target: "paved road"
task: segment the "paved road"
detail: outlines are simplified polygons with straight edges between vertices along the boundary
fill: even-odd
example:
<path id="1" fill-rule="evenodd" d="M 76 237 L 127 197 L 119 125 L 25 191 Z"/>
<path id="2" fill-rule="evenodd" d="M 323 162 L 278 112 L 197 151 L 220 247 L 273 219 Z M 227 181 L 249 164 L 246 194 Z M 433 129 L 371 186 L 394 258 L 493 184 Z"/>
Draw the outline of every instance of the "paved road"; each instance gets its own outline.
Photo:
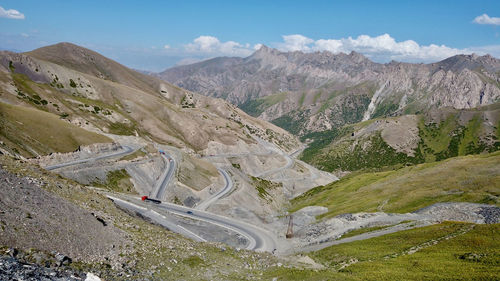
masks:
<path id="1" fill-rule="evenodd" d="M 131 210 L 151 219 L 160 224 L 173 231 L 198 241 L 205 241 L 205 239 L 178 225 L 174 224 L 165 217 L 154 210 L 165 210 L 171 213 L 185 217 L 210 223 L 233 231 L 246 238 L 248 242 L 247 249 L 252 250 L 272 252 L 276 247 L 276 243 L 272 235 L 260 228 L 234 219 L 213 214 L 202 210 L 198 210 L 174 204 L 162 202 L 161 204 L 149 204 L 148 208 L 141 207 L 142 201 L 138 198 L 128 196 L 126 198 L 118 198 L 114 196 L 108 195 L 108 198 L 114 200 L 118 205 Z M 166 189 L 172 178 L 176 168 L 176 162 L 169 154 L 163 155 L 168 162 L 168 166 L 153 193 L 156 198 L 162 198 Z M 219 169 L 226 181 L 226 185 L 222 192 L 213 197 L 214 201 L 220 198 L 232 189 L 233 183 L 226 171 Z"/>
<path id="2" fill-rule="evenodd" d="M 218 170 L 223 176 L 225 180 L 225 185 L 223 189 L 206 200 L 197 205 L 195 208 L 199 210 L 205 210 L 212 204 L 230 192 L 234 186 L 233 182 L 227 171 L 224 170 L 219 168 Z"/>
<path id="3" fill-rule="evenodd" d="M 199 242 L 206 242 L 205 239 L 192 232 L 181 226 L 171 222 L 168 218 L 162 215 L 157 212 L 127 201 L 107 194 L 107 197 L 113 200 L 115 204 L 123 208 L 133 211 L 151 219 L 170 230 L 192 239 Z"/>
<path id="4" fill-rule="evenodd" d="M 241 157 L 245 157 L 250 155 L 257 156 L 267 156 L 273 154 L 272 150 L 267 152 L 263 153 L 256 153 L 250 152 L 238 153 L 220 154 L 203 156 L 202 158 L 206 159 L 215 158 L 222 158 Z"/>
<path id="5" fill-rule="evenodd" d="M 426 226 L 432 224 L 429 222 L 423 221 L 421 222 L 412 222 L 400 224 L 390 227 L 375 231 L 364 233 L 354 236 L 342 239 L 327 242 L 323 243 L 310 245 L 293 251 L 294 253 L 303 252 L 308 252 L 317 251 L 327 247 L 340 244 L 353 242 L 354 241 L 364 240 L 392 233 L 415 228 L 420 227 Z"/>
<path id="6" fill-rule="evenodd" d="M 249 242 L 246 249 L 261 251 L 273 251 L 276 247 L 275 239 L 266 231 L 255 226 L 245 223 L 241 221 L 207 212 L 169 203 L 163 203 L 156 206 L 151 206 L 154 208 L 158 207 L 158 208 L 166 210 L 172 213 L 193 219 L 196 219 L 210 223 L 229 229 L 238 233 L 247 239 Z"/>
<path id="7" fill-rule="evenodd" d="M 289 154 L 289 156 L 295 158 L 308 147 L 306 146 L 304 146 L 300 148 L 293 152 Z"/>
<path id="8" fill-rule="evenodd" d="M 129 209 L 153 220 L 158 223 L 163 225 L 170 230 L 199 241 L 204 241 L 205 239 L 178 225 L 171 223 L 168 218 L 159 214 L 155 210 L 168 212 L 191 219 L 203 221 L 221 227 L 228 229 L 237 233 L 247 239 L 248 243 L 245 249 L 260 251 L 265 251 L 272 252 L 276 247 L 276 242 L 272 235 L 267 231 L 260 228 L 238 220 L 214 214 L 204 211 L 164 202 L 158 204 L 150 203 L 147 208 L 138 205 L 143 204 L 140 198 L 122 195 L 119 197 L 108 195 L 107 196 L 120 206 Z"/>
<path id="9" fill-rule="evenodd" d="M 267 155 L 271 155 L 274 153 L 283 156 L 287 162 L 284 166 L 273 169 L 260 173 L 255 176 L 259 177 L 263 177 L 285 170 L 291 168 L 294 163 L 293 157 L 294 158 L 301 152 L 305 149 L 305 146 L 300 148 L 293 152 L 289 154 L 284 153 L 281 149 L 278 148 L 274 145 L 258 137 L 253 136 L 255 140 L 266 148 L 267 152 L 265 153 L 256 153 L 248 152 L 236 154 L 222 154 L 212 155 L 201 157 L 205 159 L 216 158 L 244 157 L 250 155 L 262 156 Z"/>
<path id="10" fill-rule="evenodd" d="M 171 213 L 197 220 L 204 221 L 222 227 L 229 229 L 237 233 L 246 238 L 249 242 L 246 248 L 250 250 L 265 251 L 273 251 L 276 247 L 276 243 L 272 235 L 260 228 L 237 220 L 190 208 L 169 203 L 153 204 L 148 208 L 140 206 L 143 202 L 138 198 L 132 198 L 128 197 L 126 200 L 110 195 L 106 195 L 118 205 L 122 207 L 138 213 L 153 220 L 158 223 L 171 230 L 198 241 L 206 241 L 206 240 L 185 228 L 169 221 L 167 218 L 154 210 L 165 210 Z M 155 190 L 155 198 L 162 198 L 169 183 L 176 169 L 176 161 L 169 155 L 166 154 L 162 156 L 168 161 L 168 166 Z M 111 153 L 91 158 L 77 160 L 45 167 L 48 171 L 64 167 L 107 158 L 120 156 L 128 154 L 134 151 L 132 147 L 123 145 L 124 151 Z M 226 180 L 226 186 L 223 193 L 217 194 L 219 199 L 232 189 L 232 182 L 227 172 L 221 170 Z"/>
<path id="11" fill-rule="evenodd" d="M 108 158 L 126 155 L 131 153 L 135 151 L 132 147 L 125 145 L 123 145 L 124 150 L 122 151 L 114 152 L 107 154 L 91 158 L 82 159 L 64 163 L 60 163 L 55 165 L 46 166 L 45 169 L 48 170 L 52 170 L 64 167 L 69 166 L 75 165 L 92 161 L 95 161 L 103 159 Z"/>
<path id="12" fill-rule="evenodd" d="M 173 158 L 169 155 L 165 153 L 165 154 L 162 155 L 167 162 L 167 168 L 162 175 L 160 181 L 158 181 L 151 194 L 153 198 L 159 199 L 160 201 L 164 197 L 165 191 L 176 169 L 176 165 L 177 165 L 174 158 Z"/>

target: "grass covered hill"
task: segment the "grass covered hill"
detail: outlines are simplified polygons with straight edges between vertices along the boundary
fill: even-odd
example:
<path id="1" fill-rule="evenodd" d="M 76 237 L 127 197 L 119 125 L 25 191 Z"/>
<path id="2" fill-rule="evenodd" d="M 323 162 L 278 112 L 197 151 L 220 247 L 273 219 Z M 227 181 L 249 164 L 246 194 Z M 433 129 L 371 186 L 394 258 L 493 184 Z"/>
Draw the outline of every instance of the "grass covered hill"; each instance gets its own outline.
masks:
<path id="1" fill-rule="evenodd" d="M 324 267 L 320 269 L 273 268 L 264 275 L 268 277 L 279 276 L 285 280 L 497 280 L 500 275 L 500 224 L 484 225 L 478 225 L 453 222 L 446 222 L 441 224 L 403 231 L 365 240 L 332 246 L 308 255 Z"/>
<path id="2" fill-rule="evenodd" d="M 30 157 L 48 154 L 54 152 L 70 152 L 76 150 L 79 146 L 97 143 L 112 142 L 109 138 L 99 134 L 85 130 L 66 121 L 61 119 L 60 116 L 33 108 L 11 105 L 0 102 L 0 139 L 2 143 L 0 147 L 16 154 L 19 154 L 25 157 Z"/>
<path id="3" fill-rule="evenodd" d="M 308 134 L 301 139 L 309 144 L 302 154 L 301 159 L 326 171 L 351 171 L 384 167 L 398 167 L 442 160 L 452 157 L 496 151 L 500 149 L 500 103 L 475 109 L 464 110 L 444 109 L 435 110 L 425 115 L 408 115 L 397 117 L 375 119 L 326 131 Z"/>
<path id="4" fill-rule="evenodd" d="M 271 269 L 266 276 L 280 276 L 287 280 L 497 280 L 500 275 L 500 224 L 476 224 L 456 222 L 444 222 L 437 224 L 405 230 L 373 238 L 335 245 L 306 254 L 321 266 L 315 269 Z M 325 186 L 316 187 L 291 201 L 290 211 L 293 212 L 307 206 L 323 206 L 328 208 L 327 212 L 315 218 L 319 220 L 325 220 L 341 214 L 363 212 L 375 212 L 402 213 L 415 211 L 438 202 L 473 202 L 500 206 L 500 151 L 488 154 L 460 156 L 438 162 L 428 163 L 392 170 L 373 172 L 354 172 L 338 181 Z M 383 228 L 375 226 L 360 229 L 347 233 L 346 237 Z"/>
<path id="5" fill-rule="evenodd" d="M 498 198 L 500 194 L 500 151 L 489 154 L 457 157 L 439 162 L 421 164 L 394 170 L 375 172 L 356 172 L 328 185 L 314 188 L 291 201 L 291 211 L 298 210 L 306 206 L 317 205 L 327 207 L 329 211 L 320 217 L 332 217 L 343 213 L 370 212 L 380 211 L 401 213 L 414 211 L 438 202 L 467 202 L 493 204 L 500 206 Z"/>

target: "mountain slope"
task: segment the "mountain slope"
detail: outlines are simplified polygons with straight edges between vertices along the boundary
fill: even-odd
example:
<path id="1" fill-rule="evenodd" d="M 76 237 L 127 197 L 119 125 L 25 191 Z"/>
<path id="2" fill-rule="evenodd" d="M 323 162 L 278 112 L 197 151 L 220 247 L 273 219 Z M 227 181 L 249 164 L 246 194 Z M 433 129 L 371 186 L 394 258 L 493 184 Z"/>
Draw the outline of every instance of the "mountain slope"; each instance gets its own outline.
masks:
<path id="1" fill-rule="evenodd" d="M 328 171 L 351 171 L 361 169 L 378 169 L 385 166 L 395 166 L 437 161 L 452 157 L 500 150 L 500 103 L 475 109 L 459 110 L 447 108 L 443 109 L 434 109 L 423 115 L 408 115 L 386 118 L 380 118 L 317 133 L 305 134 L 301 139 L 309 144 L 302 154 L 301 159 Z"/>
<path id="2" fill-rule="evenodd" d="M 62 43 L 54 45 L 43 47 L 24 54 L 32 57 L 50 62 L 87 74 L 106 80 L 108 80 L 132 87 L 139 89 L 144 89 L 147 91 L 155 91 L 158 83 L 149 76 L 137 72 L 128 68 L 93 51 L 70 43 Z"/>
<path id="3" fill-rule="evenodd" d="M 162 79 L 208 96 L 223 97 L 254 115 L 279 125 L 292 132 L 301 134 L 326 130 L 382 116 L 424 112 L 433 108 L 452 107 L 458 109 L 465 109 L 494 103 L 500 100 L 500 60 L 490 56 L 460 55 L 432 64 L 414 64 L 393 62 L 386 64 L 374 63 L 360 54 L 354 52 L 350 54 L 323 52 L 308 53 L 296 52 L 281 52 L 264 46 L 248 58 L 218 58 L 190 65 L 175 67 L 158 74 Z M 270 104 L 267 97 L 280 94 L 287 93 L 285 98 Z"/>
<path id="4" fill-rule="evenodd" d="M 268 254 L 239 250 L 213 243 L 199 243 L 181 236 L 149 222 L 138 216 L 125 212 L 96 190 L 59 177 L 25 161 L 19 161 L 4 155 L 0 155 L 0 208 L 0 255 L 6 254 L 8 248 L 15 248 L 19 259 L 25 259 L 40 266 L 60 269 L 71 268 L 84 273 L 91 272 L 105 280 L 141 280 L 153 278 L 163 280 L 225 280 L 228 274 L 241 281 L 250 275 L 256 275 L 276 263 L 277 258 Z M 60 267 L 54 256 L 55 251 L 72 259 L 68 266 Z M 19 275 L 15 275 L 5 280 L 19 279 Z M 13 269 L 8 268 L 0 276 L 7 274 Z M 25 270 L 32 270 L 29 266 L 25 266 Z"/>
<path id="5" fill-rule="evenodd" d="M 54 152 L 70 152 L 75 150 L 82 145 L 111 142 L 109 138 L 96 133 L 87 131 L 60 119 L 59 116 L 35 109 L 5 104 L 0 102 L 0 139 L 2 143 L 0 147 L 13 154 L 20 154 L 25 157 L 29 157 L 48 154 Z"/>
<path id="6" fill-rule="evenodd" d="M 63 43 L 22 54 L 0 52 L 0 82 L 3 93 L 1 97 L 3 102 L 33 107 L 62 116 L 70 122 L 91 130 L 127 135 L 138 135 L 149 138 L 161 143 L 168 144 L 190 151 L 201 153 L 210 146 L 247 146 L 256 143 L 251 134 L 272 141 L 286 150 L 290 150 L 298 145 L 297 140 L 285 131 L 273 125 L 251 117 L 228 103 L 223 101 L 198 95 L 168 84 L 156 78 L 144 75 L 129 69 L 92 51 L 67 43 Z M 46 101 L 41 105 L 35 97 Z"/>
<path id="7" fill-rule="evenodd" d="M 382 211 L 400 213 L 415 211 L 438 202 L 470 202 L 500 205 L 497 196 L 500 189 L 500 170 L 496 167 L 500 166 L 500 152 L 488 154 L 458 157 L 435 163 L 428 163 L 396 170 L 378 172 L 358 173 L 347 176 L 340 180 L 325 186 L 315 188 L 292 200 L 292 212 L 309 205 L 324 206 L 328 208 L 328 212 L 324 213 L 320 217 L 331 217 L 345 213 L 370 212 Z"/>

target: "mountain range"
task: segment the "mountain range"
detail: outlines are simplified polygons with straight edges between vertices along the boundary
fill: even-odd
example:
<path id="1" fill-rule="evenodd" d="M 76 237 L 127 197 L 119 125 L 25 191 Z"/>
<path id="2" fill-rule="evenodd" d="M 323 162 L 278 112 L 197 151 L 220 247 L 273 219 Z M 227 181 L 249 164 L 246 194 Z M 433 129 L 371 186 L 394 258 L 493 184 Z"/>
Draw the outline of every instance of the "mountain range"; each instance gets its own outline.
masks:
<path id="1" fill-rule="evenodd" d="M 327 51 L 310 53 L 296 52 L 281 52 L 263 45 L 258 51 L 246 58 L 220 57 L 189 65 L 173 67 L 157 74 L 157 76 L 178 86 L 208 96 L 223 98 L 239 107 L 251 115 L 271 122 L 299 135 L 327 130 L 379 117 L 423 113 L 433 109 L 448 107 L 459 109 L 467 109 L 492 104 L 500 100 L 500 60 L 489 55 L 481 56 L 473 55 L 457 55 L 436 63 L 424 64 L 416 64 L 397 62 L 382 64 L 373 62 L 361 54 L 355 52 L 334 54 Z"/>

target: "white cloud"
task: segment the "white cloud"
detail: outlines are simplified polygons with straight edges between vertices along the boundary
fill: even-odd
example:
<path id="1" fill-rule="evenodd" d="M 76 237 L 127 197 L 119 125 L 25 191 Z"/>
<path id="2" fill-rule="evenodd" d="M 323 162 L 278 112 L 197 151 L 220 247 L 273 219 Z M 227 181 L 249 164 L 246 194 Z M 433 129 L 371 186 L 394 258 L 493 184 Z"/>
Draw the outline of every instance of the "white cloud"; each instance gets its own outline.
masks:
<path id="1" fill-rule="evenodd" d="M 164 45 L 164 49 L 165 49 L 167 50 L 171 48 L 170 45 L 166 44 L 168 45 Z"/>
<path id="2" fill-rule="evenodd" d="M 0 17 L 12 19 L 25 19 L 25 15 L 16 10 L 11 9 L 7 10 L 0 6 Z"/>
<path id="3" fill-rule="evenodd" d="M 283 43 L 279 43 L 278 48 L 284 51 L 309 51 L 310 49 L 309 45 L 315 41 L 311 39 L 299 34 L 295 34 L 293 35 L 288 35 L 282 36 L 284 41 Z"/>
<path id="4" fill-rule="evenodd" d="M 335 39 L 321 39 L 315 40 L 300 34 L 282 35 L 283 41 L 271 44 L 271 46 L 281 51 L 301 51 L 305 52 L 326 51 L 334 53 L 348 53 L 355 51 L 364 55 L 370 59 L 377 62 L 388 62 L 392 60 L 417 63 L 421 62 L 426 63 L 439 61 L 458 54 L 470 54 L 474 52 L 480 55 L 488 53 L 496 57 L 500 57 L 500 45 L 482 46 L 460 49 L 438 44 L 420 45 L 415 40 L 398 41 L 388 34 L 372 37 L 368 35 L 361 35 L 357 37 L 351 37 Z M 251 45 L 247 43 L 244 44 L 233 41 L 221 42 L 218 38 L 211 36 L 200 36 L 189 43 L 184 45 L 182 49 L 173 48 L 168 45 L 163 46 L 165 50 L 182 58 L 190 58 L 185 61 L 181 61 L 180 64 L 184 64 L 194 62 L 193 58 L 200 60 L 218 56 L 236 56 L 245 57 L 250 55 L 261 48 L 262 44 Z"/>
<path id="5" fill-rule="evenodd" d="M 329 51 L 333 53 L 337 53 L 341 52 L 348 53 L 352 51 L 358 52 L 376 61 L 380 61 L 384 62 L 394 60 L 412 62 L 427 62 L 440 60 L 454 55 L 466 53 L 470 53 L 473 51 L 466 49 L 458 49 L 440 45 L 431 44 L 426 46 L 420 45 L 413 40 L 409 40 L 398 42 L 388 34 L 384 34 L 376 37 L 372 37 L 367 35 L 361 35 L 356 38 L 351 37 L 338 39 L 324 39 L 314 40 L 301 35 L 296 34 L 294 35 L 287 35 L 283 36 L 283 42 L 275 44 L 277 48 L 283 51 L 302 51 L 306 52 L 317 51 Z"/>
<path id="6" fill-rule="evenodd" d="M 475 23 L 479 24 L 496 25 L 500 25 L 500 17 L 490 17 L 486 14 L 482 14 L 484 15 L 477 16 L 473 21 Z"/>
<path id="7" fill-rule="evenodd" d="M 238 56 L 248 56 L 254 51 L 249 44 L 241 44 L 237 42 L 231 41 L 221 42 L 218 38 L 211 36 L 201 36 L 193 40 L 193 42 L 185 45 L 185 50 L 190 53 L 202 54 L 207 55 L 215 55 Z"/>

